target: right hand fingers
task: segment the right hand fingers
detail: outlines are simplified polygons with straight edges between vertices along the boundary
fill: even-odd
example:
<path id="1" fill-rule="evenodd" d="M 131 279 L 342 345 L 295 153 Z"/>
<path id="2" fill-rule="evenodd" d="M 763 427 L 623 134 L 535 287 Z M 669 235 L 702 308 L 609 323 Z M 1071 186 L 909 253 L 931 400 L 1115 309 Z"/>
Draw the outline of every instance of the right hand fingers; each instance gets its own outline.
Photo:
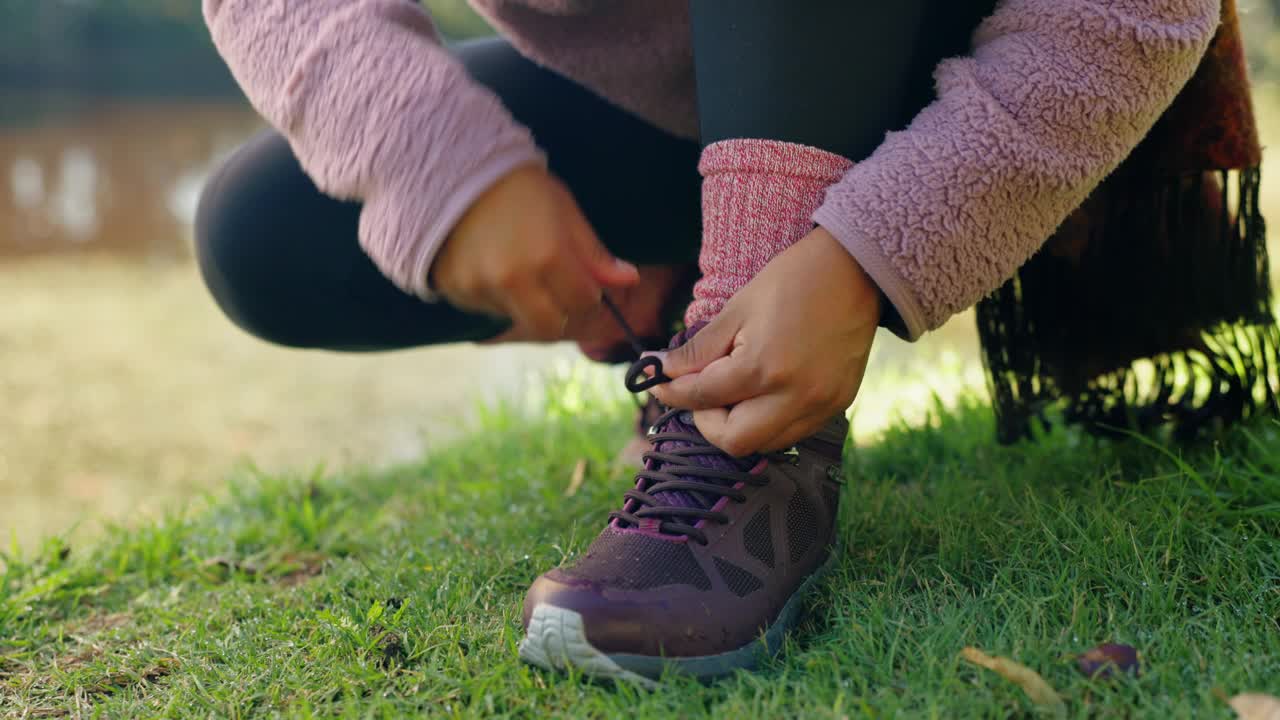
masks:
<path id="1" fill-rule="evenodd" d="M 599 304 L 602 290 L 585 272 L 578 261 L 569 253 L 562 251 L 542 261 L 505 258 L 468 280 L 464 278 L 454 286 L 438 288 L 453 306 L 463 310 L 507 317 L 520 324 L 522 318 L 529 324 L 523 330 L 539 339 L 555 339 L 564 328 L 564 317 L 579 318 L 591 315 Z M 551 334 L 553 317 L 557 335 Z"/>
<path id="2" fill-rule="evenodd" d="M 569 319 L 565 332 L 566 337 L 576 336 L 596 323 L 602 314 L 602 299 L 604 291 L 585 271 L 581 264 L 568 257 L 562 266 L 574 266 L 557 268 L 544 276 L 542 280 L 543 286 L 551 297 L 554 303 Z"/>
<path id="3" fill-rule="evenodd" d="M 639 282 L 639 272 L 636 266 L 613 255 L 601 242 L 570 194 L 565 190 L 562 196 L 566 204 L 563 213 L 567 220 L 573 249 L 589 276 L 604 287 L 615 288 L 631 287 Z"/>
<path id="4" fill-rule="evenodd" d="M 532 340 L 545 341 L 555 341 L 565 338 L 570 315 L 559 306 L 547 288 L 531 279 L 528 283 L 514 289 L 507 299 L 506 313 L 525 336 Z"/>

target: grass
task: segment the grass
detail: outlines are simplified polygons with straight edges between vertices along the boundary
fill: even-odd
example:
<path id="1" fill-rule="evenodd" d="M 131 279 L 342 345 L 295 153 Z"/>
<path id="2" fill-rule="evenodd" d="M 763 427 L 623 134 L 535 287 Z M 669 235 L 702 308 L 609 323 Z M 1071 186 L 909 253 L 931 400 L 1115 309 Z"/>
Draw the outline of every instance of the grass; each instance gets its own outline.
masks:
<path id="1" fill-rule="evenodd" d="M 624 436 L 626 406 L 561 386 L 534 419 L 512 407 L 483 412 L 478 430 L 463 442 L 392 470 L 269 476 L 246 471 L 224 496 L 135 529 L 115 529 L 91 548 L 49 539 L 36 553 L 8 553 L 0 577 L 0 717 L 318 717 L 486 716 L 659 717 L 1024 717 L 1035 713 L 1017 687 L 957 659 L 969 644 L 1031 665 L 1065 696 L 1072 717 L 1228 717 L 1223 694 L 1280 690 L 1280 427 L 1268 420 L 1186 453 L 1137 442 L 1113 443 L 1059 430 L 1032 444 L 1004 448 L 991 443 L 988 411 L 972 400 L 920 427 L 891 429 L 878 444 L 853 451 L 842 513 L 844 555 L 799 632 L 767 667 L 707 686 L 677 679 L 655 694 L 533 670 L 516 661 L 521 593 L 536 575 L 583 550 L 628 481 L 608 460 Z M 1146 660 L 1143 676 L 1112 682 L 1085 679 L 1073 667 L 1074 654 L 1108 639 L 1137 645 Z M 588 467 L 582 490 L 566 498 L 566 486 L 581 459 Z"/>

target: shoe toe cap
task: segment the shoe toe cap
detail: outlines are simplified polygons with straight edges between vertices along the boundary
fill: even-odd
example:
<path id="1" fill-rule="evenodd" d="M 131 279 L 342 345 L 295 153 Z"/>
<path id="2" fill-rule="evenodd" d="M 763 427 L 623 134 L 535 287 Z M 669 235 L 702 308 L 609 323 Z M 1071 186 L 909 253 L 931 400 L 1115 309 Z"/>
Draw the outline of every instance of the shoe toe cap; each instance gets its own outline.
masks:
<path id="1" fill-rule="evenodd" d="M 720 647 L 726 638 L 715 611 L 703 596 L 711 595 L 691 586 L 674 585 L 643 591 L 622 590 L 604 587 L 600 584 L 571 576 L 560 570 L 554 570 L 538 578 L 527 593 L 523 609 L 523 625 L 527 629 L 537 605 L 546 604 L 578 613 L 582 618 L 587 641 L 600 652 L 646 655 L 693 656 L 712 654 L 729 648 Z"/>

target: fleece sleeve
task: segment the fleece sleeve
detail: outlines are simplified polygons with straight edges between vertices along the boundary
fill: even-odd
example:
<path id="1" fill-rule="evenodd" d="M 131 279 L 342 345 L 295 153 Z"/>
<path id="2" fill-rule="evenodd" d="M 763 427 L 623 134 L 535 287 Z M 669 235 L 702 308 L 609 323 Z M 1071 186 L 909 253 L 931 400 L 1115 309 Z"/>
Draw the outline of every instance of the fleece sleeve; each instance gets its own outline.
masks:
<path id="1" fill-rule="evenodd" d="M 288 139 L 303 168 L 322 191 L 336 198 L 363 201 L 358 240 L 377 266 L 402 290 L 430 299 L 426 273 L 443 240 L 473 201 L 506 172 L 521 165 L 545 161 L 527 129 L 516 123 L 495 95 L 471 80 L 463 66 L 443 47 L 425 10 L 411 0 L 203 0 L 203 12 L 213 40 L 255 108 Z"/>
<path id="2" fill-rule="evenodd" d="M 1194 73 L 1220 23 L 1220 0 L 1004 0 L 976 32 L 972 55 L 944 61 L 936 70 L 937 99 L 900 132 L 889 133 L 881 146 L 829 189 L 813 220 L 836 236 L 873 278 L 901 316 L 912 340 L 996 289 L 1024 263 L 1103 179 L 1134 149 Z"/>

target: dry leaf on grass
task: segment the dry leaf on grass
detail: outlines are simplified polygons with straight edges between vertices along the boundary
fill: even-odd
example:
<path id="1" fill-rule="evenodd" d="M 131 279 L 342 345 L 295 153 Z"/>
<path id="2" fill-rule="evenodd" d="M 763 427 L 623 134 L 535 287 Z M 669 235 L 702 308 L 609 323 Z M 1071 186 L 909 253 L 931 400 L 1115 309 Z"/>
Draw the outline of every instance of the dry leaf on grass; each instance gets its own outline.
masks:
<path id="1" fill-rule="evenodd" d="M 1229 704 L 1242 720 L 1280 720 L 1280 698 L 1265 694 L 1257 693 L 1238 694 L 1229 700 Z"/>
<path id="2" fill-rule="evenodd" d="M 1090 678 L 1109 679 L 1120 673 L 1127 673 L 1137 677 L 1141 672 L 1139 655 L 1136 649 L 1129 645 L 1110 643 L 1106 643 L 1087 650 L 1077 658 L 1077 665 L 1081 672 Z"/>
<path id="3" fill-rule="evenodd" d="M 573 470 L 569 484 L 564 492 L 564 497 L 572 497 L 579 491 L 584 481 L 587 464 L 587 460 L 584 458 L 578 460 Z"/>
<path id="4" fill-rule="evenodd" d="M 1035 671 L 1021 664 L 1007 658 L 988 655 L 975 647 L 965 647 L 961 654 L 962 658 L 969 662 L 993 671 L 1010 681 L 1020 686 L 1030 699 L 1038 706 L 1053 713 L 1057 717 L 1066 717 L 1066 707 L 1057 692 Z"/>

